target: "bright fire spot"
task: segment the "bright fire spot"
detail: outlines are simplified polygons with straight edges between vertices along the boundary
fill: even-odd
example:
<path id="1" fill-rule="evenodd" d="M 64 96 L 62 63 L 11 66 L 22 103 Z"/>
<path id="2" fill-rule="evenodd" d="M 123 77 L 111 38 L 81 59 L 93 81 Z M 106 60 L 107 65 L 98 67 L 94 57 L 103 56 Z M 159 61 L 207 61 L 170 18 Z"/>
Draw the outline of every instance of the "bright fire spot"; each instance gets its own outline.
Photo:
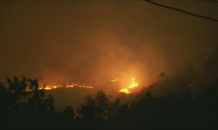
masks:
<path id="1" fill-rule="evenodd" d="M 93 89 L 94 87 L 90 84 L 80 83 L 76 83 L 68 84 L 66 81 L 65 84 L 59 85 L 45 86 L 43 84 L 43 87 L 38 87 L 38 90 L 51 90 L 59 88 L 74 88 L 72 87 L 79 88 L 77 87 L 82 88 Z M 34 88 L 30 89 L 27 89 L 24 91 L 28 92 L 36 89 Z"/>
<path id="2" fill-rule="evenodd" d="M 66 88 L 73 87 L 75 86 L 72 85 L 67 85 Z"/>
<path id="3" fill-rule="evenodd" d="M 118 92 L 123 92 L 129 94 L 127 93 L 131 93 L 128 89 L 124 88 L 126 89 L 122 89 Z"/>
<path id="4" fill-rule="evenodd" d="M 130 84 L 129 88 L 133 88 L 138 86 L 138 83 L 136 83 L 134 78 L 130 78 L 132 79 L 131 86 Z"/>
<path id="5" fill-rule="evenodd" d="M 44 89 L 47 90 L 51 90 L 51 88 L 46 86 Z"/>
<path id="6" fill-rule="evenodd" d="M 129 87 L 124 89 L 122 89 L 118 92 L 123 92 L 129 94 L 127 93 L 131 93 L 129 89 L 130 89 L 134 88 L 138 86 L 138 83 L 135 82 L 135 78 L 130 78 L 132 79 L 131 83 Z"/>
<path id="7" fill-rule="evenodd" d="M 76 83 L 74 83 L 71 85 L 68 84 L 64 87 L 69 88 L 75 87 L 88 88 L 94 88 L 90 85 L 82 84 Z M 47 86 L 43 89 L 47 90 L 56 89 L 57 88 L 61 88 L 65 86 L 57 85 L 58 86 L 54 85 L 56 86 L 53 86 L 49 87 Z M 39 88 L 40 90 L 43 88 Z"/>
<path id="8" fill-rule="evenodd" d="M 87 86 L 87 88 L 94 88 L 91 86 Z"/>
<path id="9" fill-rule="evenodd" d="M 88 84 L 84 84 L 74 83 L 71 85 L 70 85 L 66 83 L 68 85 L 62 85 L 64 86 L 60 85 L 49 86 L 43 87 L 39 87 L 38 90 L 43 90 L 41 89 L 46 90 L 50 90 L 64 87 L 69 88 L 75 87 L 86 88 L 92 89 L 94 87 L 92 85 Z M 26 89 L 25 91 L 27 92 L 32 90 L 30 89 Z M 34 89 L 35 88 L 32 89 L 33 91 Z"/>

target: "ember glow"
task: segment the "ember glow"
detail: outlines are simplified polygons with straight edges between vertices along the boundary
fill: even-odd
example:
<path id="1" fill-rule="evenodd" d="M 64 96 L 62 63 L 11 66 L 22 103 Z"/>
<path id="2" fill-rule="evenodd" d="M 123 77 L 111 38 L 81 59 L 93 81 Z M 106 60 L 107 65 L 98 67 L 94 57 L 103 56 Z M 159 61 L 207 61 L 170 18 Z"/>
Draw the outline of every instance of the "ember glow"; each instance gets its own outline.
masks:
<path id="1" fill-rule="evenodd" d="M 92 85 L 88 85 L 82 84 L 82 85 L 78 83 L 72 83 L 74 84 L 70 85 L 69 84 L 61 86 L 61 85 L 48 86 L 44 87 L 40 87 L 37 89 L 42 90 L 42 89 L 46 90 L 50 90 L 64 87 L 67 88 L 79 87 L 82 88 L 91 88 L 92 90 L 93 86 Z M 26 90 L 29 91 L 31 90 Z"/>
<path id="2" fill-rule="evenodd" d="M 44 89 L 47 90 L 51 90 L 52 88 L 46 86 Z"/>
<path id="3" fill-rule="evenodd" d="M 131 78 L 132 82 L 131 80 L 131 83 L 128 88 L 126 88 L 119 90 L 119 92 L 123 92 L 128 94 L 131 93 L 130 89 L 132 89 L 138 86 L 138 83 L 135 82 L 135 78 Z"/>

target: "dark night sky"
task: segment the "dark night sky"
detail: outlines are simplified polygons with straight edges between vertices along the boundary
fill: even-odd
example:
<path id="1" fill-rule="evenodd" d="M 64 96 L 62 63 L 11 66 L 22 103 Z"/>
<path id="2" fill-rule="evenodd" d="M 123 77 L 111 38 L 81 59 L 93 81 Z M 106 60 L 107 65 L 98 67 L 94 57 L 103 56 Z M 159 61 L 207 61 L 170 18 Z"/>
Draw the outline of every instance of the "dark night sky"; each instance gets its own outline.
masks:
<path id="1" fill-rule="evenodd" d="M 14 75 L 18 76 L 23 75 L 32 78 L 37 77 L 40 83 L 55 84 L 66 82 L 79 82 L 104 84 L 112 79 L 116 78 L 135 77 L 139 83 L 147 83 L 151 81 L 152 75 L 156 75 L 163 71 L 169 76 L 175 73 L 175 69 L 187 61 L 193 64 L 196 71 L 200 71 L 202 65 L 209 56 L 213 48 L 218 42 L 218 23 L 167 9 L 142 1 L 128 1 L 124 2 L 108 1 L 95 1 L 91 2 L 69 1 L 44 1 L 18 2 L 14 1 L 10 2 L 0 1 L 0 50 L 0 74 L 0 81 L 5 82 L 7 76 L 11 77 Z M 204 15 L 218 19 L 218 4 L 205 1 L 181 1 L 177 2 L 167 1 L 156 1 L 160 3 L 189 11 L 198 14 Z"/>

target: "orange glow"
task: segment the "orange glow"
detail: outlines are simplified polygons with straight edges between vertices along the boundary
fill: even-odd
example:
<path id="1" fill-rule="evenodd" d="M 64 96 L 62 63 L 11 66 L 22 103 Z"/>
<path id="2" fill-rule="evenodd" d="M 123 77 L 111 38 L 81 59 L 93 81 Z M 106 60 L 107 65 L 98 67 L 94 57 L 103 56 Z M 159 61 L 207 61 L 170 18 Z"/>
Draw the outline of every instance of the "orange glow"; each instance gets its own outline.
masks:
<path id="1" fill-rule="evenodd" d="M 138 86 L 138 83 L 135 82 L 135 78 L 130 78 L 132 79 L 131 86 L 130 84 L 129 88 L 133 88 Z"/>
<path id="2" fill-rule="evenodd" d="M 127 93 L 132 93 L 126 88 L 124 89 L 119 90 L 119 92 L 123 92 L 129 94 Z"/>
<path id="3" fill-rule="evenodd" d="M 44 89 L 47 90 L 51 90 L 52 88 L 46 86 Z"/>
<path id="4" fill-rule="evenodd" d="M 41 88 L 38 88 L 38 90 L 42 90 L 43 87 L 39 87 Z"/>
<path id="5" fill-rule="evenodd" d="M 119 92 L 123 92 L 128 94 L 131 93 L 129 89 L 132 89 L 138 86 L 138 83 L 135 82 L 135 78 L 131 78 L 132 82 L 131 80 L 131 83 L 128 88 L 126 88 L 119 90 Z"/>
<path id="6" fill-rule="evenodd" d="M 93 88 L 93 86 L 84 84 L 74 83 L 71 85 L 70 86 L 67 82 L 66 84 L 67 84 L 65 87 L 68 88 L 76 87 L 87 88 Z M 40 90 L 44 89 L 45 90 L 50 90 L 64 87 L 64 86 L 58 85 L 53 85 L 55 86 L 46 86 L 45 88 L 41 87 L 37 88 Z M 28 91 L 28 90 L 27 89 L 27 91 Z"/>
<path id="7" fill-rule="evenodd" d="M 94 88 L 91 86 L 87 86 L 87 88 Z"/>
<path id="8" fill-rule="evenodd" d="M 114 80 L 110 80 L 113 82 L 117 81 L 117 79 L 112 79 Z"/>
<path id="9" fill-rule="evenodd" d="M 67 83 L 64 85 L 56 85 L 50 86 L 38 87 L 38 90 L 50 90 L 60 88 L 66 87 L 67 88 L 79 87 L 84 88 L 93 89 L 93 86 L 89 84 L 84 84 L 76 83 L 72 83 L 72 85 L 70 85 Z M 32 90 L 35 90 L 35 88 L 31 89 L 28 89 L 28 88 L 24 91 L 28 92 Z"/>
<path id="10" fill-rule="evenodd" d="M 67 85 L 66 88 L 73 87 L 75 86 L 72 85 Z"/>
<path id="11" fill-rule="evenodd" d="M 31 89 L 27 89 L 26 92 L 31 91 Z"/>

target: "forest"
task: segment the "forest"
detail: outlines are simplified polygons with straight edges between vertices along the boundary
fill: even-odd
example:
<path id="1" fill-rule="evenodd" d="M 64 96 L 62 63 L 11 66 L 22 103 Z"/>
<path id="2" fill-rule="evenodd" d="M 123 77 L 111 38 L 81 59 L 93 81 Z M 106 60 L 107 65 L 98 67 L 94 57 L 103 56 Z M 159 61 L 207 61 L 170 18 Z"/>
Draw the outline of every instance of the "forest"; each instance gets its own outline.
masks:
<path id="1" fill-rule="evenodd" d="M 51 95 L 45 98 L 45 89 L 39 90 L 38 82 L 37 79 L 29 79 L 23 76 L 21 80 L 14 76 L 14 79 L 7 78 L 7 87 L 1 82 L 0 88 L 1 128 L 6 129 L 209 129 L 218 129 L 217 119 L 218 121 L 218 84 L 209 87 L 205 93 L 196 97 L 192 97 L 189 93 L 185 93 L 177 94 L 171 93 L 167 95 L 158 96 L 154 96 L 154 93 L 144 90 L 141 91 L 137 101 L 133 100 L 131 104 L 122 104 L 120 99 L 116 97 L 115 101 L 110 103 L 108 97 L 103 90 L 97 91 L 96 95 L 87 94 L 83 103 L 74 110 L 70 105 L 66 107 L 64 111 L 60 112 L 55 112 L 54 104 L 55 100 Z"/>
<path id="2" fill-rule="evenodd" d="M 129 94 L 128 98 L 123 101 L 118 96 L 114 101 L 110 101 L 111 95 L 107 95 L 104 90 L 100 89 L 94 94 L 87 94 L 82 102 L 75 108 L 70 105 L 66 106 L 64 111 L 55 111 L 55 98 L 51 95 L 44 96 L 46 95 L 45 85 L 42 89 L 39 89 L 38 79 L 30 79 L 24 76 L 23 75 L 20 79 L 14 75 L 13 79 L 6 77 L 6 84 L 0 82 L 0 125 L 1 129 L 106 129 L 110 130 L 115 129 L 119 130 L 122 129 L 201 129 L 218 129 L 218 78 L 218 71 L 217 67 L 218 63 L 218 45 L 201 68 L 205 71 L 201 73 L 196 73 L 191 63 L 187 62 L 180 68 L 181 72 L 174 76 L 170 77 L 166 77 L 164 72 L 159 73 L 159 81 L 143 88 L 143 89 L 134 95 Z"/>

